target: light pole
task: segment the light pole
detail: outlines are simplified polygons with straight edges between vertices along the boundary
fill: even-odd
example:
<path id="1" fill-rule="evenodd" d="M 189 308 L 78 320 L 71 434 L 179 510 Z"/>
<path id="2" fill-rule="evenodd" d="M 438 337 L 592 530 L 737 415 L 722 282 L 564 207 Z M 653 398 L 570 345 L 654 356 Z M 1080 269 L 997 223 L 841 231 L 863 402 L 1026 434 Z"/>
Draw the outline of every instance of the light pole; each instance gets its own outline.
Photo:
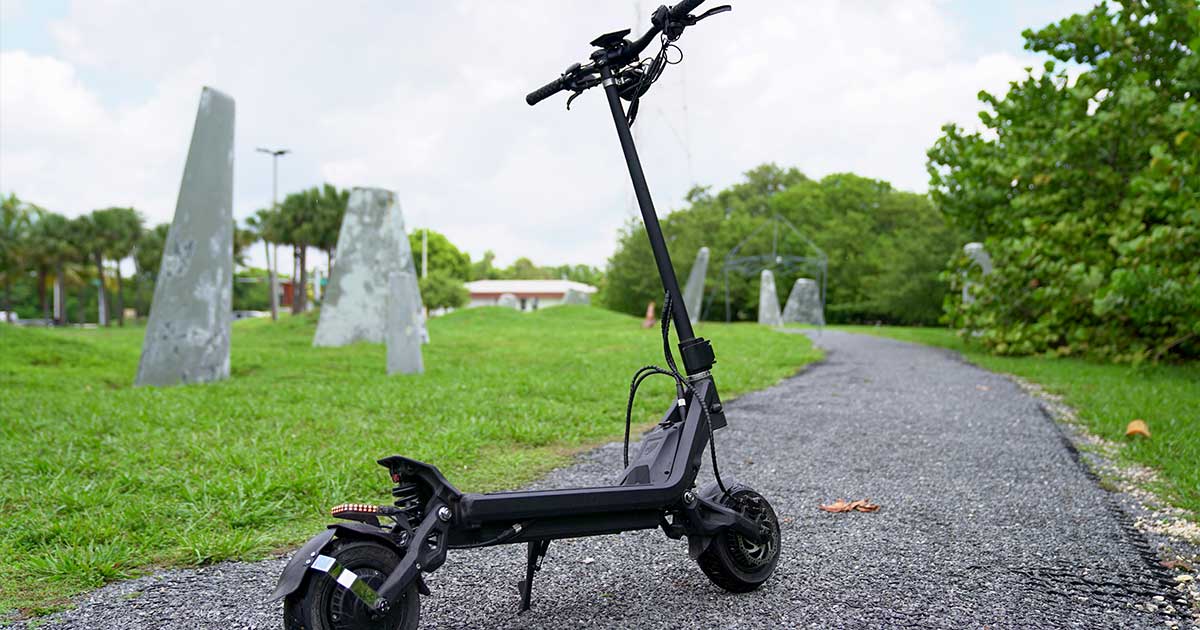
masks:
<path id="1" fill-rule="evenodd" d="M 276 270 L 277 266 L 277 244 L 275 244 L 275 255 L 272 259 L 270 243 L 264 237 L 264 245 L 267 255 L 271 313 L 273 321 L 277 321 L 278 315 L 278 291 Z M 272 180 L 272 211 L 278 211 L 277 190 L 278 158 L 289 153 L 290 149 L 272 149 L 259 147 L 255 150 L 272 156 L 273 175 Z"/>

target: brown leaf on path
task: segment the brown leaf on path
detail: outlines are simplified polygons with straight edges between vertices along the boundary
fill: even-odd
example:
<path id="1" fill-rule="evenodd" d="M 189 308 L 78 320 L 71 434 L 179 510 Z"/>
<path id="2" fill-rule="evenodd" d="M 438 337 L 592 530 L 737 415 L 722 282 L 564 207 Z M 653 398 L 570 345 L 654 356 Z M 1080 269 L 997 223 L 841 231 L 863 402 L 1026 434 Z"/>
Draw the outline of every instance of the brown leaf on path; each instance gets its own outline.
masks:
<path id="1" fill-rule="evenodd" d="M 820 505 L 818 509 L 833 513 L 838 513 L 850 511 L 849 503 L 848 503 L 843 499 L 837 499 L 834 503 L 827 505 Z"/>
<path id="2" fill-rule="evenodd" d="M 1149 439 L 1150 435 L 1148 426 L 1144 420 L 1140 419 L 1135 419 L 1128 424 L 1125 435 L 1128 436 L 1140 435 Z"/>
<path id="3" fill-rule="evenodd" d="M 1162 565 L 1168 568 L 1178 570 L 1191 571 L 1195 570 L 1194 566 L 1189 562 L 1181 557 L 1167 560 L 1161 562 Z"/>
<path id="4" fill-rule="evenodd" d="M 848 502 L 843 499 L 839 499 L 828 505 L 820 505 L 819 509 L 827 512 L 836 513 L 841 513 L 857 511 L 860 512 L 877 512 L 881 507 L 864 500 L 857 500 Z"/>

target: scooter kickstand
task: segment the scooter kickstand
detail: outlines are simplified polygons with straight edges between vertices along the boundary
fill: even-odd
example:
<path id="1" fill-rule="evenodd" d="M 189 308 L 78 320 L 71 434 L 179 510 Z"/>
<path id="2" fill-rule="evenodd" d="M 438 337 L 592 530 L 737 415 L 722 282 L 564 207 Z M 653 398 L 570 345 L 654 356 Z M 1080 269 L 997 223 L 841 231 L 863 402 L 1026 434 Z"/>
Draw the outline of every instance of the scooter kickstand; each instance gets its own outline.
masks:
<path id="1" fill-rule="evenodd" d="M 531 607 L 532 585 L 535 571 L 541 571 L 541 565 L 551 540 L 538 540 L 527 542 L 527 562 L 525 578 L 517 583 L 521 598 L 518 614 L 528 611 Z"/>

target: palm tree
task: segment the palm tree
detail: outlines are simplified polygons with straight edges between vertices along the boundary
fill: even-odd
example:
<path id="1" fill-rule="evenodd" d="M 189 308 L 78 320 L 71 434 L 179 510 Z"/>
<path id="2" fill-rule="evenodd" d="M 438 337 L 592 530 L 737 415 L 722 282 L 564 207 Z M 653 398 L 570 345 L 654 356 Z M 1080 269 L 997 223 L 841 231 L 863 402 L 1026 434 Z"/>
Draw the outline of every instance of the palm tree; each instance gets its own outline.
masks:
<path id="1" fill-rule="evenodd" d="M 293 246 L 293 314 L 298 314 L 304 311 L 306 306 L 307 262 L 307 247 L 317 240 L 318 218 L 321 213 L 322 200 L 321 189 L 313 188 L 289 194 L 280 206 L 279 213 L 282 240 Z"/>
<path id="2" fill-rule="evenodd" d="M 78 312 L 80 323 L 86 323 L 86 291 L 88 283 L 85 276 L 87 265 L 91 262 L 93 253 L 99 249 L 97 245 L 97 228 L 90 215 L 83 215 L 68 221 L 67 240 L 71 247 L 73 253 L 81 264 L 79 270 L 80 280 Z M 103 284 L 103 277 L 102 268 L 98 263 L 97 268 L 100 273 L 101 287 Z M 101 303 L 101 313 L 103 313 L 103 291 L 100 295 Z"/>
<path id="3" fill-rule="evenodd" d="M 14 277 L 22 273 L 22 259 L 30 224 L 30 212 L 28 206 L 13 193 L 6 198 L 0 197 L 0 272 L 3 276 L 3 310 L 7 321 L 13 321 L 11 303 L 11 284 Z"/>
<path id="4" fill-rule="evenodd" d="M 93 212 L 93 219 L 97 226 L 99 239 L 99 249 L 96 254 L 98 267 L 105 258 L 116 263 L 115 272 L 117 287 L 117 312 L 119 325 L 124 326 L 124 307 L 123 282 L 120 266 L 121 261 L 132 255 L 142 234 L 144 220 L 134 208 L 113 207 Z M 101 282 L 103 291 L 103 276 L 101 272 Z M 111 323 L 106 320 L 106 325 Z"/>
<path id="5" fill-rule="evenodd" d="M 267 263 L 271 311 L 273 321 L 278 320 L 277 287 L 277 270 L 271 255 L 271 245 L 276 245 L 282 241 L 279 231 L 279 211 L 274 209 L 261 209 L 246 220 L 247 225 L 255 234 L 258 240 L 263 240 Z"/>
<path id="6" fill-rule="evenodd" d="M 138 242 L 133 255 L 136 271 L 138 277 L 136 295 L 137 309 L 140 314 L 148 313 L 141 288 L 143 281 L 148 282 L 153 286 L 160 268 L 166 241 L 170 230 L 170 224 L 164 223 L 157 225 L 151 229 L 144 229 Z"/>
<path id="7" fill-rule="evenodd" d="M 349 196 L 349 190 L 340 190 L 331 184 L 325 183 L 322 188 L 318 198 L 318 210 L 317 215 L 314 219 L 314 236 L 313 245 L 326 253 L 328 270 L 331 273 L 341 226 L 345 213 Z"/>
<path id="8" fill-rule="evenodd" d="M 61 323 L 60 313 L 56 312 L 52 318 L 46 290 L 47 279 L 52 270 L 54 274 L 54 294 L 59 304 L 65 304 L 65 295 L 63 291 L 63 262 L 71 253 L 71 247 L 67 240 L 68 220 L 59 214 L 39 209 L 36 214 L 30 233 L 29 262 L 36 267 L 38 275 L 38 292 L 44 318 L 47 322 L 54 321 Z"/>

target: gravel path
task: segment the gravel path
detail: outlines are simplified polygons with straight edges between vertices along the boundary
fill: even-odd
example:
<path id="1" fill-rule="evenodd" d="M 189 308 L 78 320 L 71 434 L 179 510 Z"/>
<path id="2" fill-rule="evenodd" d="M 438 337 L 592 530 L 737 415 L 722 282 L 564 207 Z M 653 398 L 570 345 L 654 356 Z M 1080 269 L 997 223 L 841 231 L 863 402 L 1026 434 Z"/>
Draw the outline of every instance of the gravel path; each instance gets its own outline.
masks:
<path id="1" fill-rule="evenodd" d="M 755 594 L 730 595 L 711 585 L 686 555 L 686 544 L 653 531 L 553 543 L 535 585 L 533 611 L 518 617 L 516 581 L 523 570 L 524 546 L 452 552 L 446 566 L 428 579 L 434 595 L 422 601 L 423 627 L 631 628 L 926 627 L 1166 627 L 1184 618 L 1167 612 L 1174 596 L 1156 572 L 1144 541 L 1133 532 L 1109 495 L 1087 474 L 1053 422 L 1011 381 L 966 364 L 948 352 L 878 338 L 826 331 L 814 339 L 829 352 L 826 361 L 772 388 L 744 396 L 727 406 L 731 427 L 716 434 L 723 468 L 770 498 L 783 525 L 783 555 L 775 576 Z M 38 628 L 280 628 L 280 607 L 257 604 L 272 588 L 283 559 L 171 572 L 106 587 L 81 600 L 78 608 L 44 621 Z M 620 444 L 595 450 L 536 484 L 540 487 L 589 485 L 613 481 L 620 466 Z M 827 514 L 816 506 L 840 498 L 867 498 L 884 506 L 878 513 Z"/>

